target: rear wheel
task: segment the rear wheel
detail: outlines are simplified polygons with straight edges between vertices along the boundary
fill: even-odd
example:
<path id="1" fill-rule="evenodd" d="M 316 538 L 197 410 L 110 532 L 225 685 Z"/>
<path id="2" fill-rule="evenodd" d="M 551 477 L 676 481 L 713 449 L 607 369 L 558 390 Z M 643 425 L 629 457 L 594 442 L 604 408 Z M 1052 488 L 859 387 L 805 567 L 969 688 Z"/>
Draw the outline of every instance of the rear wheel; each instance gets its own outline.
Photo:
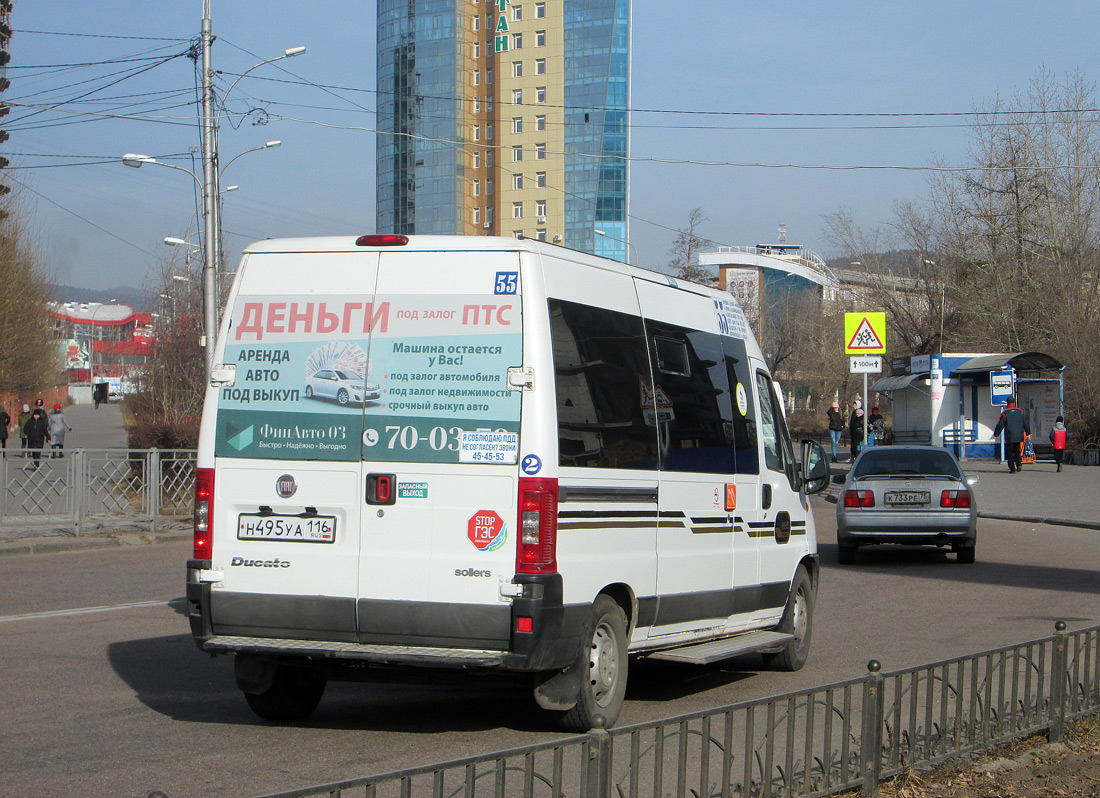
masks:
<path id="1" fill-rule="evenodd" d="M 857 551 L 858 547 L 849 545 L 838 545 L 837 555 L 838 557 L 838 563 L 842 565 L 850 565 L 855 564 Z"/>
<path id="2" fill-rule="evenodd" d="M 791 590 L 783 617 L 776 631 L 795 636 L 780 652 L 764 654 L 765 663 L 776 669 L 786 671 L 796 671 L 802 668 L 808 658 L 812 632 L 812 620 L 814 601 L 814 594 L 811 579 L 805 568 L 799 567 L 792 583 Z"/>
<path id="3" fill-rule="evenodd" d="M 624 702 L 628 666 L 626 617 L 621 607 L 610 597 L 601 594 L 593 605 L 582 648 L 573 666 L 580 681 L 580 696 L 576 705 L 561 716 L 561 726 L 567 731 L 584 732 L 597 727 L 608 728 L 615 724 Z"/>
<path id="4" fill-rule="evenodd" d="M 969 546 L 967 547 L 960 547 L 955 550 L 957 563 L 965 564 L 975 564 L 976 546 Z"/>
<path id="5" fill-rule="evenodd" d="M 326 681 L 314 677 L 304 669 L 278 665 L 271 683 L 266 690 L 256 693 L 244 693 L 249 706 L 257 715 L 268 720 L 279 721 L 291 721 L 304 719 L 311 715 L 318 705 L 326 688 Z"/>
<path id="6" fill-rule="evenodd" d="M 304 394 L 306 399 L 312 398 L 313 394 L 313 390 L 311 386 L 307 385 L 305 388 Z"/>

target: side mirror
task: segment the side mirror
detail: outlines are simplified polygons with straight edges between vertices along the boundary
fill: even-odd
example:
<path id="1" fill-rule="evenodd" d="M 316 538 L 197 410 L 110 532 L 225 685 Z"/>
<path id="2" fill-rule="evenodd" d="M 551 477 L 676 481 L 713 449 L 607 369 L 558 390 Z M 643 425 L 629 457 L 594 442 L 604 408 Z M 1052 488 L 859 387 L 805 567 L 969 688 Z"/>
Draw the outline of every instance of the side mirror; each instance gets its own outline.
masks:
<path id="1" fill-rule="evenodd" d="M 809 439 L 802 439 L 801 477 L 804 489 L 807 495 L 818 493 L 825 489 L 829 483 L 829 469 L 824 448 L 819 442 Z"/>
<path id="2" fill-rule="evenodd" d="M 977 485 L 979 482 L 979 476 L 976 474 L 965 474 L 965 480 L 968 485 L 971 486 Z"/>

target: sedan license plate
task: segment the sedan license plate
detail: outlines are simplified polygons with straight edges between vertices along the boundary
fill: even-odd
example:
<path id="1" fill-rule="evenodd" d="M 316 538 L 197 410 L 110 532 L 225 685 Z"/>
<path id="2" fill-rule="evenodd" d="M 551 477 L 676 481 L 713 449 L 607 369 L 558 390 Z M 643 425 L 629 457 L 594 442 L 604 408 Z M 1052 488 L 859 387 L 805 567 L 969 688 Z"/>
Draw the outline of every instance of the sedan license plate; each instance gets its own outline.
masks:
<path id="1" fill-rule="evenodd" d="M 238 540 L 275 540 L 293 542 L 332 543 L 335 539 L 336 518 L 332 516 L 311 515 L 307 516 L 295 516 L 243 513 L 239 515 L 237 536 Z"/>
<path id="2" fill-rule="evenodd" d="M 884 496 L 885 505 L 921 505 L 930 503 L 930 491 L 887 491 Z"/>

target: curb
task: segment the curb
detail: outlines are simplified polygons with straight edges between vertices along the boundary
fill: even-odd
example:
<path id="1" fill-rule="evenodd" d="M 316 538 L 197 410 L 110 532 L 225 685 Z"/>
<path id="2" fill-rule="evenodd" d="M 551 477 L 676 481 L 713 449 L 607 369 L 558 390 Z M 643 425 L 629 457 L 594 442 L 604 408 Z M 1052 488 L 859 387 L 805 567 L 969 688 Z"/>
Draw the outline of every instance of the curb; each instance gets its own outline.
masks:
<path id="1" fill-rule="evenodd" d="M 189 530 L 184 531 L 150 532 L 130 532 L 93 536 L 66 536 L 27 538 L 16 540 L 0 541 L 0 557 L 11 555 L 31 555 L 78 551 L 179 542 L 193 539 L 193 533 Z"/>
<path id="2" fill-rule="evenodd" d="M 1030 516 L 1012 515 L 979 511 L 978 518 L 987 518 L 997 520 L 1003 520 L 1037 524 L 1073 527 L 1096 530 L 1100 530 L 1100 522 Z"/>

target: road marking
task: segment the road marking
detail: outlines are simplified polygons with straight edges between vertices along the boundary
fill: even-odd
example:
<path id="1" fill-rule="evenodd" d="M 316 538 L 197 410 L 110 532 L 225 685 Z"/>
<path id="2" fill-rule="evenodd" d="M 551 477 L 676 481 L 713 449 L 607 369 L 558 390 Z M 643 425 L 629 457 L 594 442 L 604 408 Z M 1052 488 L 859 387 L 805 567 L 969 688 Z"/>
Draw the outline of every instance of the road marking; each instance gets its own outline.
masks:
<path id="1" fill-rule="evenodd" d="M 32 613 L 8 616 L 0 616 L 0 623 L 4 622 L 79 615 L 99 613 L 138 608 L 170 605 L 182 602 L 184 599 L 173 599 L 168 601 L 150 601 L 104 606 L 90 607 Z"/>

